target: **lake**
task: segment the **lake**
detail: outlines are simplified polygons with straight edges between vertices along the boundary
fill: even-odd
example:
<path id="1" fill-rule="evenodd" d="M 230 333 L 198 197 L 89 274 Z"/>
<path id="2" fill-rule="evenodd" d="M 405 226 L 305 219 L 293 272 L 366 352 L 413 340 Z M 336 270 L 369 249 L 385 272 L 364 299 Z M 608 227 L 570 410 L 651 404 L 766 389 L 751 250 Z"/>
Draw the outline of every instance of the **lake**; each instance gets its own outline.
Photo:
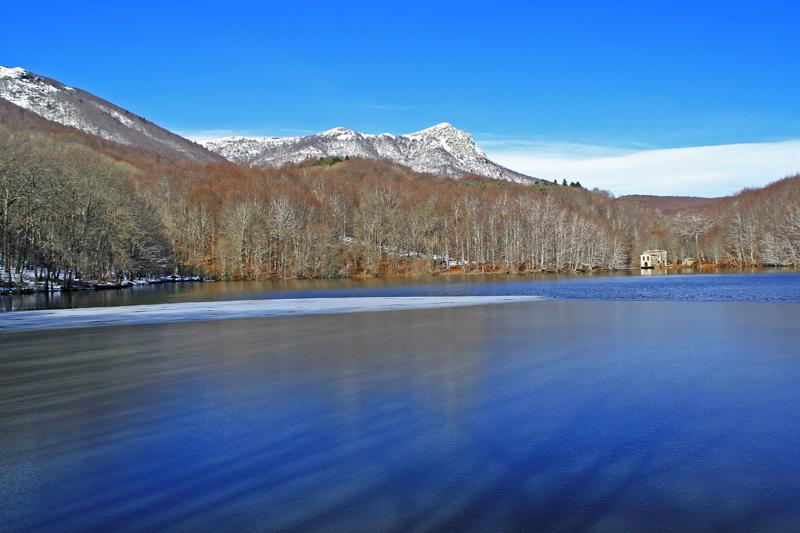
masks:
<path id="1" fill-rule="evenodd" d="M 0 295 L 0 312 L 30 310 L 238 300 L 245 299 L 269 299 L 339 297 L 482 296 L 493 295 L 536 295 L 558 299 L 765 301 L 800 302 L 800 289 L 796 281 L 800 270 L 788 268 L 758 268 L 732 269 L 718 268 L 698 274 L 696 270 L 626 270 L 610 273 L 574 273 L 491 276 L 440 276 L 409 278 L 395 278 L 230 282 L 203 282 L 169 283 L 114 290 L 95 290 L 14 295 Z"/>
<path id="2" fill-rule="evenodd" d="M 487 278 L 456 281 L 380 283 L 245 290 L 216 283 L 153 290 L 137 303 L 271 297 L 440 295 L 541 294 L 548 300 L 451 308 L 0 333 L 0 528 L 4 531 L 166 531 L 794 531 L 800 520 L 800 414 L 800 274 L 791 272 L 673 276 L 595 276 L 532 280 Z"/>

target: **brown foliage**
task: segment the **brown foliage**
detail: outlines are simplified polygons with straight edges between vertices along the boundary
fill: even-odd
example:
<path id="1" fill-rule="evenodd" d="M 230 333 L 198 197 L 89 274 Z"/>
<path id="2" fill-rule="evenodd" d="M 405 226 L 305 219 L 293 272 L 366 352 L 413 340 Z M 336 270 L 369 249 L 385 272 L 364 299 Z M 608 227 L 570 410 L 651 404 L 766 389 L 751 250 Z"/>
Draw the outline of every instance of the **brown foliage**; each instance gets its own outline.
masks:
<path id="1" fill-rule="evenodd" d="M 627 198 L 613 199 L 603 192 L 572 187 L 519 185 L 471 175 L 455 180 L 416 172 L 390 162 L 356 158 L 328 165 L 291 165 L 278 168 L 249 168 L 227 163 L 203 165 L 168 159 L 147 151 L 108 143 L 75 131 L 50 134 L 55 144 L 78 146 L 102 159 L 106 153 L 124 164 L 124 175 L 136 200 L 169 241 L 166 263 L 172 263 L 180 274 L 243 279 L 490 273 L 606 269 L 631 264 L 644 248 L 665 248 L 673 258 L 695 257 L 702 262 L 737 264 L 797 264 L 800 235 L 800 176 L 790 177 L 758 190 L 747 190 L 699 209 L 668 215 Z"/>
<path id="2" fill-rule="evenodd" d="M 615 239 L 610 224 L 596 204 L 609 202 L 607 196 L 574 189 L 559 192 L 560 199 L 548 199 L 538 189 L 474 176 L 453 180 L 415 172 L 390 162 L 355 158 L 332 165 L 316 166 L 302 165 L 277 168 L 248 168 L 232 165 L 144 164 L 137 183 L 164 219 L 173 236 L 176 261 L 184 273 L 210 274 L 225 278 L 378 276 L 466 272 L 611 268 L 619 266 L 622 255 L 621 239 Z"/>

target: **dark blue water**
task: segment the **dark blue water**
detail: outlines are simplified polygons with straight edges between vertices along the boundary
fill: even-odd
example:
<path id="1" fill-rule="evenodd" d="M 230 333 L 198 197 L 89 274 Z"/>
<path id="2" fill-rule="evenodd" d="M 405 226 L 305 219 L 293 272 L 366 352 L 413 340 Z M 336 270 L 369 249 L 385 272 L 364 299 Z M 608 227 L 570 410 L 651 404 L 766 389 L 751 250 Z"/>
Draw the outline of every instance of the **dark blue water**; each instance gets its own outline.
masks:
<path id="1" fill-rule="evenodd" d="M 0 530 L 10 532 L 387 531 L 796 531 L 800 514 L 800 306 L 774 303 L 550 300 L 539 302 L 427 310 L 83 329 L 0 335 Z M 646 279 L 621 286 L 662 297 Z M 590 281 L 559 286 L 583 294 Z"/>
<path id="2" fill-rule="evenodd" d="M 748 272 L 720 269 L 709 273 L 627 270 L 614 274 L 549 274 L 525 276 L 469 276 L 410 278 L 383 278 L 363 280 L 317 280 L 262 282 L 214 282 L 167 284 L 119 290 L 69 292 L 65 293 L 0 296 L 0 311 L 130 305 L 223 300 L 379 296 L 539 295 L 554 299 L 604 300 L 717 301 L 800 302 L 800 271 L 793 269 L 752 269 Z"/>
<path id="3" fill-rule="evenodd" d="M 558 280 L 543 279 L 531 280 L 515 278 L 505 279 L 499 282 L 483 278 L 480 283 L 449 282 L 433 285 L 424 285 L 354 288 L 324 291 L 284 291 L 262 294 L 263 297 L 276 298 L 350 297 L 361 296 L 437 296 L 540 295 L 549 299 L 572 300 L 643 300 L 666 301 L 725 301 L 800 302 L 800 272 L 787 273 L 733 274 L 706 274 L 671 276 L 641 276 L 607 277 L 576 276 Z"/>

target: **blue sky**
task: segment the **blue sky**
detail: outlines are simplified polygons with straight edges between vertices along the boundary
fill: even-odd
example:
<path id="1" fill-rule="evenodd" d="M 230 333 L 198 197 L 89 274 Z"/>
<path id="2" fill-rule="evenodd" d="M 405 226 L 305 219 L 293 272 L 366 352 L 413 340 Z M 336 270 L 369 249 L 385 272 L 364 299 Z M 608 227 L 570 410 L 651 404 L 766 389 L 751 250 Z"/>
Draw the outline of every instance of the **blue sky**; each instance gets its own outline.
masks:
<path id="1" fill-rule="evenodd" d="M 800 2 L 529 2 L 500 5 L 484 2 L 214 2 L 142 2 L 124 5 L 88 2 L 78 5 L 45 1 L 4 6 L 5 29 L 0 35 L 0 66 L 21 67 L 94 93 L 168 129 L 196 139 L 230 135 L 281 136 L 309 134 L 340 126 L 368 133 L 410 133 L 444 121 L 471 133 L 478 144 L 496 161 L 542 178 L 574 173 L 583 184 L 624 194 L 649 185 L 658 194 L 723 195 L 800 171 L 800 156 L 791 157 L 797 146 L 787 141 L 800 139 L 800 39 Z M 692 154 L 681 172 L 690 172 L 694 153 L 680 149 L 747 143 L 746 161 L 757 159 L 759 144 L 766 143 L 774 156 L 746 171 L 725 156 L 717 159 L 730 165 L 706 192 L 689 186 L 691 178 L 669 190 L 670 174 L 663 175 L 663 162 Z M 610 160 L 625 163 L 609 174 L 598 173 L 588 161 Z M 648 166 L 646 154 L 654 154 L 652 176 L 645 181 L 640 175 Z M 785 149 L 775 166 L 775 149 Z M 628 164 L 631 156 L 639 157 L 639 166 Z"/>

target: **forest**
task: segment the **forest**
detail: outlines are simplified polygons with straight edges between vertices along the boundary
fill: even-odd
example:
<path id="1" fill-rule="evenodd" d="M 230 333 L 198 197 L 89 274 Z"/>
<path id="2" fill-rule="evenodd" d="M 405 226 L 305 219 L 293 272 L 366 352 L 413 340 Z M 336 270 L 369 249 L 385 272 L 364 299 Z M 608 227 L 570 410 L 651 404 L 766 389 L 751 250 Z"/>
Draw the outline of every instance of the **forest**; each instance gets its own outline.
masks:
<path id="1" fill-rule="evenodd" d="M 67 285 L 85 279 L 117 280 L 172 275 L 231 280 L 360 277 L 404 275 L 453 275 L 605 270 L 638 266 L 638 255 L 646 248 L 666 249 L 671 260 L 683 265 L 798 266 L 800 250 L 800 176 L 786 177 L 763 188 L 747 189 L 705 207 L 666 214 L 601 190 L 585 190 L 576 183 L 522 185 L 470 175 L 457 180 L 417 173 L 389 162 L 354 158 L 314 161 L 277 168 L 248 168 L 228 163 L 200 165 L 178 161 L 74 132 L 36 132 L 0 125 L 0 268 L 5 286 L 14 286 L 24 271 L 35 271 L 39 279 Z"/>

